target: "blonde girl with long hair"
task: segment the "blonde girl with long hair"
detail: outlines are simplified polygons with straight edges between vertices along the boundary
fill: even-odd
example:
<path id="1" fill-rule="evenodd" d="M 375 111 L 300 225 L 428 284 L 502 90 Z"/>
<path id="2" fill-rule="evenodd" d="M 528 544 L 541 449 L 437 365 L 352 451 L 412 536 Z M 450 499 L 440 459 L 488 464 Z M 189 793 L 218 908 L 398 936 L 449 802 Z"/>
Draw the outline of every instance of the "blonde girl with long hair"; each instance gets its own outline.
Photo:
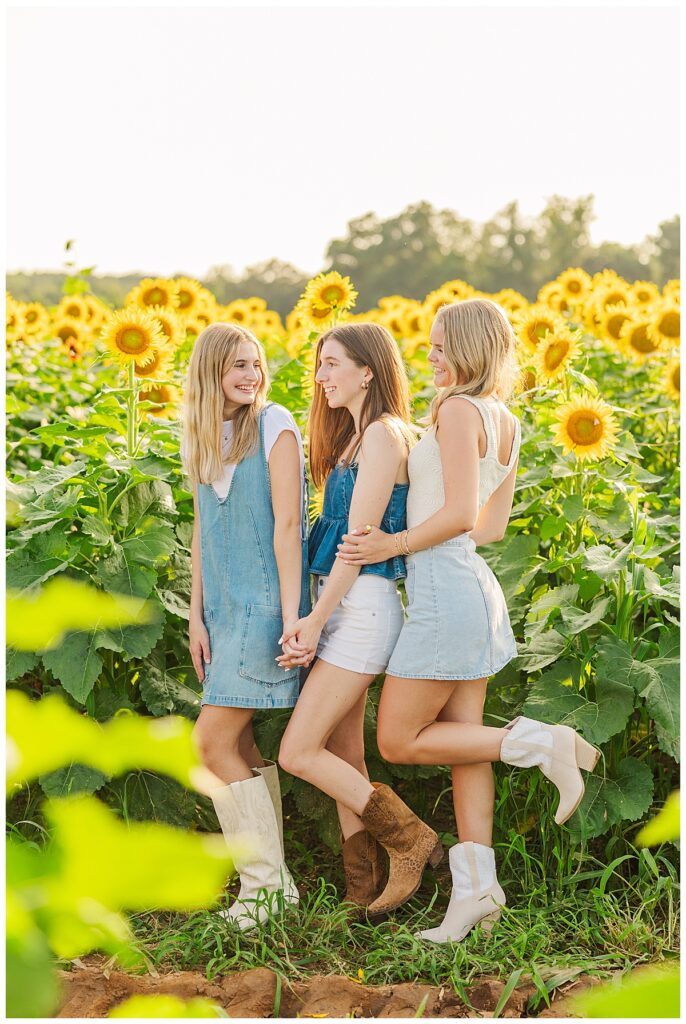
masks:
<path id="1" fill-rule="evenodd" d="M 449 852 L 453 891 L 441 925 L 419 934 L 433 942 L 460 941 L 476 923 L 491 929 L 506 899 L 497 879 L 492 839 L 494 792 L 492 761 L 523 767 L 537 766 L 559 788 L 558 824 L 570 818 L 585 792 L 580 769 L 592 770 L 600 754 L 569 727 L 548 725 L 519 716 L 502 729 L 483 726 L 483 709 L 488 679 L 518 654 L 504 597 L 497 580 L 475 548 L 503 538 L 512 506 L 520 445 L 520 424 L 506 406 L 515 378 L 514 335 L 504 310 L 491 300 L 476 298 L 441 307 L 433 323 L 429 359 L 438 391 L 431 408 L 431 424 L 409 457 L 408 527 L 399 543 L 408 554 L 408 616 L 387 669 L 378 715 L 378 743 L 381 754 L 392 763 L 452 765 L 453 800 L 459 841 Z M 360 520 L 339 546 L 339 556 L 350 568 L 377 563 L 397 547 L 397 539 L 377 529 L 366 531 Z"/>
<path id="2" fill-rule="evenodd" d="M 227 844 L 242 834 L 259 838 L 250 857 L 235 856 L 242 885 L 237 899 L 224 915 L 244 930 L 256 927 L 277 906 L 298 901 L 297 889 L 284 859 L 281 801 L 277 765 L 264 761 L 253 737 L 252 720 L 256 709 L 289 708 L 296 704 L 300 689 L 300 670 L 296 665 L 285 672 L 273 660 L 280 652 L 279 637 L 310 610 L 310 596 L 307 563 L 307 500 L 302 443 L 298 427 L 287 409 L 267 401 L 269 375 L 264 350 L 253 334 L 239 325 L 216 323 L 203 330 L 196 340 L 188 369 L 182 454 L 185 469 L 193 485 L 194 516 L 189 644 L 192 661 L 203 688 L 201 711 L 193 732 L 204 762 L 225 784 L 210 794 Z"/>
<path id="3" fill-rule="evenodd" d="M 316 657 L 281 743 L 279 762 L 284 769 L 310 782 L 337 802 L 343 840 L 343 861 L 347 884 L 346 900 L 377 914 L 400 905 L 417 890 L 427 863 L 437 863 L 442 853 L 437 834 L 415 816 L 388 786 L 370 782 L 364 759 L 363 724 L 367 690 L 376 675 L 384 671 L 403 623 L 402 603 L 396 584 L 407 573 L 401 549 L 396 548 L 374 566 L 350 567 L 335 559 L 337 545 L 352 522 L 399 532 L 406 526 L 407 456 L 413 436 L 409 426 L 409 388 L 397 345 L 388 331 L 378 324 L 357 322 L 335 326 L 320 337 L 316 352 L 316 389 L 309 422 L 310 465 L 315 486 L 325 488 L 322 513 L 311 531 L 309 551 L 316 601 L 311 614 L 284 630 L 281 665 L 308 664 Z M 383 849 L 389 854 L 388 881 Z"/>

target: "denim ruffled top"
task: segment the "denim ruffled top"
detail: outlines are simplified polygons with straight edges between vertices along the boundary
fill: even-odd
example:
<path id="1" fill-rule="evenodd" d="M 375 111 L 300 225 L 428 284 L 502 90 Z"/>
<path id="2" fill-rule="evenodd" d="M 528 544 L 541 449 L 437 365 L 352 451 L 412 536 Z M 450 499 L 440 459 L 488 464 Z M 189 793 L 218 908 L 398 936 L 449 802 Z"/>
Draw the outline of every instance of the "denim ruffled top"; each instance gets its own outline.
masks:
<path id="1" fill-rule="evenodd" d="M 361 524 L 349 524 L 349 511 L 358 468 L 356 461 L 346 465 L 336 465 L 326 481 L 322 512 L 311 528 L 309 539 L 309 570 L 311 574 L 327 576 L 331 572 L 337 552 L 337 545 L 342 542 L 343 535 Z M 409 484 L 395 484 L 379 527 L 386 533 L 395 533 L 406 529 L 406 509 Z M 400 555 L 382 562 L 362 566 L 360 574 L 372 574 L 395 580 L 407 577 L 405 559 Z"/>

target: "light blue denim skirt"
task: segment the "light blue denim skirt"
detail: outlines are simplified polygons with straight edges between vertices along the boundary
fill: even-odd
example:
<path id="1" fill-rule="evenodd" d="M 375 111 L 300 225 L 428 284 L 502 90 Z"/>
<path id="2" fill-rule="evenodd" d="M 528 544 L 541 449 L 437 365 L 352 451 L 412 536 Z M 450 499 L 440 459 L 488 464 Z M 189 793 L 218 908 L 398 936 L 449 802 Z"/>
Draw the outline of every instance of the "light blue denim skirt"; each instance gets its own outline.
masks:
<path id="1" fill-rule="evenodd" d="M 440 545 L 420 551 L 407 558 L 407 616 L 386 671 L 387 675 L 404 678 L 448 680 L 480 679 L 495 674 L 518 654 L 502 589 L 484 559 L 476 553 L 476 547 L 470 536 L 463 535 Z"/>

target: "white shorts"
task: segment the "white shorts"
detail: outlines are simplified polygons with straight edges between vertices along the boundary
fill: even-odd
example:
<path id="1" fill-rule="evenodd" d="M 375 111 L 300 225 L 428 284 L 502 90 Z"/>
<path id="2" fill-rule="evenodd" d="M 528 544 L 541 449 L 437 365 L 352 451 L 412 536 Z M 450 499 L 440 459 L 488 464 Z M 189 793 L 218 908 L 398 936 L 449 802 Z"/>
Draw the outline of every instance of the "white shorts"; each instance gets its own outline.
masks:
<path id="1" fill-rule="evenodd" d="M 359 576 L 328 619 L 322 631 L 316 655 L 327 663 L 359 673 L 377 675 L 386 669 L 404 621 L 402 601 L 395 581 L 372 573 Z M 314 576 L 315 604 L 321 594 L 328 577 Z"/>

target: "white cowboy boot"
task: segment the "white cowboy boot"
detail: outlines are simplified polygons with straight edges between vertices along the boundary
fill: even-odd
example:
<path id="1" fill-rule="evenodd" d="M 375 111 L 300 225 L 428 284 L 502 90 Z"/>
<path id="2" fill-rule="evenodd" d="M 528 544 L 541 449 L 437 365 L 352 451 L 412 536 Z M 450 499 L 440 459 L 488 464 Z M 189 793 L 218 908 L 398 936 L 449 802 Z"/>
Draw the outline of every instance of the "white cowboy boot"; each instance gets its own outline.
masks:
<path id="1" fill-rule="evenodd" d="M 558 789 L 560 796 L 559 804 L 555 816 L 555 823 L 561 824 L 568 820 L 578 807 L 584 795 L 585 784 L 579 768 L 592 772 L 600 756 L 600 752 L 580 736 L 570 726 L 545 724 L 519 715 L 504 728 L 509 731 L 501 744 L 500 759 L 505 763 L 520 767 L 538 766 L 542 772 Z"/>
<path id="2" fill-rule="evenodd" d="M 257 772 L 253 778 L 229 784 L 210 793 L 228 847 L 235 838 L 255 840 L 255 849 L 250 857 L 239 855 L 233 859 L 241 879 L 241 886 L 237 898 L 228 911 L 220 911 L 221 915 L 235 922 L 241 930 L 248 930 L 263 922 L 278 909 L 279 897 L 286 903 L 298 903 L 298 893 L 283 856 L 276 813 L 265 777 Z"/>
<path id="3" fill-rule="evenodd" d="M 501 914 L 501 907 L 506 904 L 505 894 L 497 881 L 493 848 L 472 842 L 454 844 L 448 852 L 452 878 L 452 893 L 444 919 L 438 927 L 417 933 L 420 938 L 437 943 L 461 941 L 475 925 L 479 924 L 484 930 L 490 931 Z"/>
<path id="4" fill-rule="evenodd" d="M 282 803 L 279 778 L 278 767 L 274 761 L 266 761 L 264 766 L 260 767 L 253 767 L 252 770 L 260 774 L 265 780 L 273 805 L 279 833 L 282 855 L 284 854 L 283 831 L 283 820 Z"/>

